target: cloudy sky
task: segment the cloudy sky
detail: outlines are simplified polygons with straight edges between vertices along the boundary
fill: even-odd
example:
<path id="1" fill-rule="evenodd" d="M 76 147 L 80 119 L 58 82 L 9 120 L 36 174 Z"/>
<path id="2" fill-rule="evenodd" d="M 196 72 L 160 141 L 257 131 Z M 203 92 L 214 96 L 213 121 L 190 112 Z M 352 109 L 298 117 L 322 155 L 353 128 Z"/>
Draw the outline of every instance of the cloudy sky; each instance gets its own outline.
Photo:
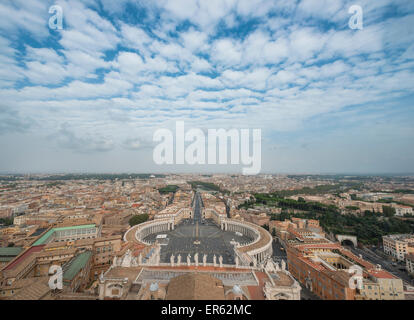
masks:
<path id="1" fill-rule="evenodd" d="M 260 128 L 262 132 L 262 172 L 285 173 L 393 173 L 414 172 L 414 0 L 362 0 L 357 2 L 342 0 L 170 0 L 86 0 L 82 1 L 4 0 L 0 5 L 0 172 L 164 172 L 168 171 L 237 172 L 239 168 L 224 166 L 157 166 L 153 161 L 153 132 L 160 128 L 173 128 L 177 120 L 185 121 L 186 128 Z M 63 8 L 63 30 L 49 29 L 49 7 L 55 4 Z M 349 29 L 350 8 L 355 3 L 363 8 L 363 30 Z"/>

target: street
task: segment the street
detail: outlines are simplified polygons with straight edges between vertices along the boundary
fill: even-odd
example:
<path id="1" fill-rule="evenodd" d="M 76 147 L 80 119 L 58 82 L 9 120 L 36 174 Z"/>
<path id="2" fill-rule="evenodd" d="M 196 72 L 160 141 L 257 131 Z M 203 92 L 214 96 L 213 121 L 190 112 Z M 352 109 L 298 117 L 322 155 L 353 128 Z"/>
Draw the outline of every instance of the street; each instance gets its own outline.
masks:
<path id="1" fill-rule="evenodd" d="M 279 238 L 274 238 L 274 239 L 272 243 L 273 255 L 273 259 L 275 262 L 279 262 L 283 259 L 287 264 L 287 258 L 286 253 L 284 249 L 283 250 L 280 248 L 283 248 L 278 239 Z"/>
<path id="2" fill-rule="evenodd" d="M 410 277 L 407 272 L 398 269 L 404 266 L 398 264 L 397 266 L 393 266 L 391 261 L 387 260 L 370 250 L 365 248 L 366 249 L 355 248 L 352 246 L 347 246 L 346 248 L 358 256 L 362 255 L 363 259 L 364 259 L 371 263 L 375 264 L 379 264 L 385 270 L 398 277 L 402 279 L 404 283 L 409 285 L 412 281 Z"/>

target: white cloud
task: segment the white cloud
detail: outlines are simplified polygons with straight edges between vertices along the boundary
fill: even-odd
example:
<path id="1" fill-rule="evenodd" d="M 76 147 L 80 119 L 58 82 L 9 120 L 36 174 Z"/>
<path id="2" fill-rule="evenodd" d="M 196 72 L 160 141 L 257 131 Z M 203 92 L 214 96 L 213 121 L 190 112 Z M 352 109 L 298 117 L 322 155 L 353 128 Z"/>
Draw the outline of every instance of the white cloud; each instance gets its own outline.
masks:
<path id="1" fill-rule="evenodd" d="M 193 52 L 197 52 L 204 51 L 208 48 L 207 41 L 208 41 L 208 37 L 205 33 L 197 31 L 193 29 L 190 30 L 180 35 L 182 39 L 184 47 Z"/>
<path id="2" fill-rule="evenodd" d="M 233 66 L 240 64 L 242 56 L 241 45 L 235 41 L 231 39 L 222 39 L 215 41 L 212 48 L 211 57 L 212 60 L 226 67 Z"/>
<path id="3" fill-rule="evenodd" d="M 49 35 L 48 24 L 49 16 L 48 9 L 51 4 L 50 0 L 45 1 L 39 0 L 26 1 L 22 0 L 17 0 L 13 1 L 9 1 L 0 3 L 0 32 L 5 36 L 9 36 L 16 40 L 19 38 L 19 31 L 24 31 L 29 33 L 34 37 L 38 39 L 44 39 Z"/>
<path id="4" fill-rule="evenodd" d="M 63 7 L 65 25 L 64 29 L 60 31 L 61 37 L 60 44 L 67 50 L 75 50 L 84 51 L 88 53 L 94 54 L 102 52 L 106 50 L 115 49 L 120 40 L 118 36 L 117 31 L 113 25 L 107 20 L 100 16 L 94 11 L 85 7 L 85 5 L 75 0 L 69 2 L 63 1 L 59 4 Z"/>
<path id="5" fill-rule="evenodd" d="M 69 126 L 67 123 L 63 123 L 60 128 L 56 135 L 53 138 L 59 146 L 68 149 L 83 153 L 98 152 L 104 152 L 109 151 L 114 148 L 114 144 L 111 139 L 103 136 L 99 136 L 94 133 L 92 134 L 86 134 L 82 137 L 78 137 Z"/>
<path id="6" fill-rule="evenodd" d="M 138 54 L 130 52 L 121 52 L 118 56 L 117 60 L 119 69 L 123 73 L 131 74 L 135 74 L 141 70 L 143 69 L 144 63 L 142 59 Z"/>
<path id="7" fill-rule="evenodd" d="M 354 30 L 349 29 L 336 32 L 331 32 L 326 40 L 326 48 L 320 57 L 328 58 L 335 57 L 333 56 L 351 57 L 355 55 L 366 54 L 382 51 L 383 47 L 383 29 L 378 26 L 368 26 L 359 32 L 353 32 Z"/>
<path id="8" fill-rule="evenodd" d="M 127 79 L 134 80 L 138 82 L 148 80 L 147 74 L 168 72 L 173 73 L 178 71 L 177 67 L 176 67 L 174 62 L 168 61 L 161 56 L 157 56 L 153 58 L 148 57 L 144 60 L 141 56 L 136 53 L 132 52 L 123 52 L 125 51 L 119 53 L 117 59 L 114 63 L 114 67 L 118 68 L 122 76 Z"/>
<path id="9" fill-rule="evenodd" d="M 234 0 L 211 0 L 207 1 L 201 0 L 196 0 L 192 1 L 182 0 L 171 1 L 165 0 L 157 0 L 156 3 L 159 9 L 163 10 L 162 14 L 166 19 L 170 19 L 178 21 L 183 21 L 188 20 L 201 28 L 208 33 L 212 33 L 219 21 L 229 15 L 234 8 L 236 1 Z"/>
<path id="10" fill-rule="evenodd" d="M 8 87 L 13 86 L 16 81 L 21 80 L 24 78 L 23 71 L 18 65 L 18 61 L 16 59 L 17 49 L 12 48 L 11 44 L 13 44 L 9 40 L 0 36 L 0 87 Z"/>
<path id="11" fill-rule="evenodd" d="M 104 83 L 91 83 L 75 80 L 67 85 L 56 88 L 50 88 L 38 86 L 28 87 L 18 90 L 12 89 L 0 91 L 0 95 L 5 94 L 10 94 L 17 98 L 17 100 L 47 100 L 52 98 L 57 100 L 64 99 L 71 99 L 75 98 L 80 99 L 87 99 L 103 97 L 109 97 L 127 94 L 128 90 L 132 89 L 133 85 L 127 81 L 119 79 L 116 73 L 109 73 L 104 79 Z"/>
<path id="12" fill-rule="evenodd" d="M 136 49 L 145 56 L 151 55 L 149 51 L 148 46 L 153 40 L 145 31 L 138 27 L 125 24 L 121 24 L 121 28 L 122 44 L 127 47 L 132 49 Z"/>
<path id="13" fill-rule="evenodd" d="M 27 71 L 24 71 L 25 76 L 29 79 L 30 82 L 36 84 L 40 85 L 57 84 L 61 83 L 65 79 L 66 75 L 66 69 L 59 64 L 54 62 L 48 63 L 41 63 L 37 61 L 31 61 L 26 63 Z"/>
<path id="14" fill-rule="evenodd" d="M 338 12 L 340 10 L 344 8 L 344 2 L 341 0 L 301 0 L 298 6 L 297 10 L 305 16 L 315 17 L 325 19 L 332 19 Z M 347 12 L 348 10 L 348 6 L 345 10 Z"/>
<path id="15" fill-rule="evenodd" d="M 263 16 L 269 12 L 275 5 L 276 4 L 272 1 L 256 0 L 241 0 L 237 1 L 237 13 L 243 16 L 249 16 L 258 17 Z"/>
<path id="16" fill-rule="evenodd" d="M 257 68 L 252 70 L 242 71 L 237 71 L 227 70 L 222 73 L 221 81 L 228 87 L 234 88 L 241 87 L 247 88 L 255 90 L 264 90 L 267 86 L 267 82 L 272 72 L 269 68 Z"/>
<path id="17" fill-rule="evenodd" d="M 310 59 L 320 52 L 324 47 L 327 40 L 327 34 L 318 32 L 314 29 L 308 28 L 301 28 L 293 31 L 289 36 L 290 46 L 289 57 L 290 55 L 291 60 L 298 61 L 296 60 L 302 61 Z"/>
<path id="18" fill-rule="evenodd" d="M 55 50 L 48 48 L 35 48 L 28 46 L 26 48 L 26 56 L 25 58 L 30 61 L 36 61 L 42 63 L 62 63 L 64 59 Z"/>

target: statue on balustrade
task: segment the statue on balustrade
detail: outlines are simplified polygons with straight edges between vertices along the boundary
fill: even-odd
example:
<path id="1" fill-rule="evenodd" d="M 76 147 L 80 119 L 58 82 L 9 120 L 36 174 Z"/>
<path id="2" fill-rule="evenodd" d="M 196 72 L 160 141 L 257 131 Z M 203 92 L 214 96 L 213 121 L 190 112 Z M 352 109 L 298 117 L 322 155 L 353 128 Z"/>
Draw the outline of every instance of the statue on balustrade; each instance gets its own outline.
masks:
<path id="1" fill-rule="evenodd" d="M 194 258 L 195 264 L 197 267 L 199 262 L 198 259 L 198 253 L 199 252 L 195 253 Z"/>
<path id="2" fill-rule="evenodd" d="M 219 259 L 220 266 L 222 269 L 223 265 L 223 258 L 220 254 Z"/>

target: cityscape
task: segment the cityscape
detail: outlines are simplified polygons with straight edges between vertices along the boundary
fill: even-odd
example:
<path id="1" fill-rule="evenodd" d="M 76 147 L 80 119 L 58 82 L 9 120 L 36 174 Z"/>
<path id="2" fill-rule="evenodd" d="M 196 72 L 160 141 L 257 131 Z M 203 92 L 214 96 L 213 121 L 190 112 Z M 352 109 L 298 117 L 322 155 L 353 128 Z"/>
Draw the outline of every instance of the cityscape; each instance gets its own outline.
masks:
<path id="1" fill-rule="evenodd" d="M 407 176 L 275 175 L 245 176 L 241 175 L 151 174 L 63 174 L 59 175 L 10 175 L 1 177 L 0 238 L 0 299 L 69 300 L 152 300 L 302 300 L 414 300 L 414 177 Z M 50 270 L 52 266 L 61 266 L 62 284 L 60 288 L 51 279 Z"/>
<path id="2" fill-rule="evenodd" d="M 338 301 L 414 301 L 414 27 L 414 1 L 408 0 L 119 0 L 15 0 L 0 2 L 0 302 L 10 311 L 12 301 L 48 301 L 56 306 L 64 301 L 89 301 L 112 308 L 110 301 L 133 301 L 132 309 L 148 311 L 161 318 L 183 317 L 246 316 L 250 319 L 264 318 L 289 301 L 310 307 L 296 308 L 308 313 Z M 354 305 L 337 310 L 355 313 Z M 65 306 L 60 310 L 78 309 Z"/>

